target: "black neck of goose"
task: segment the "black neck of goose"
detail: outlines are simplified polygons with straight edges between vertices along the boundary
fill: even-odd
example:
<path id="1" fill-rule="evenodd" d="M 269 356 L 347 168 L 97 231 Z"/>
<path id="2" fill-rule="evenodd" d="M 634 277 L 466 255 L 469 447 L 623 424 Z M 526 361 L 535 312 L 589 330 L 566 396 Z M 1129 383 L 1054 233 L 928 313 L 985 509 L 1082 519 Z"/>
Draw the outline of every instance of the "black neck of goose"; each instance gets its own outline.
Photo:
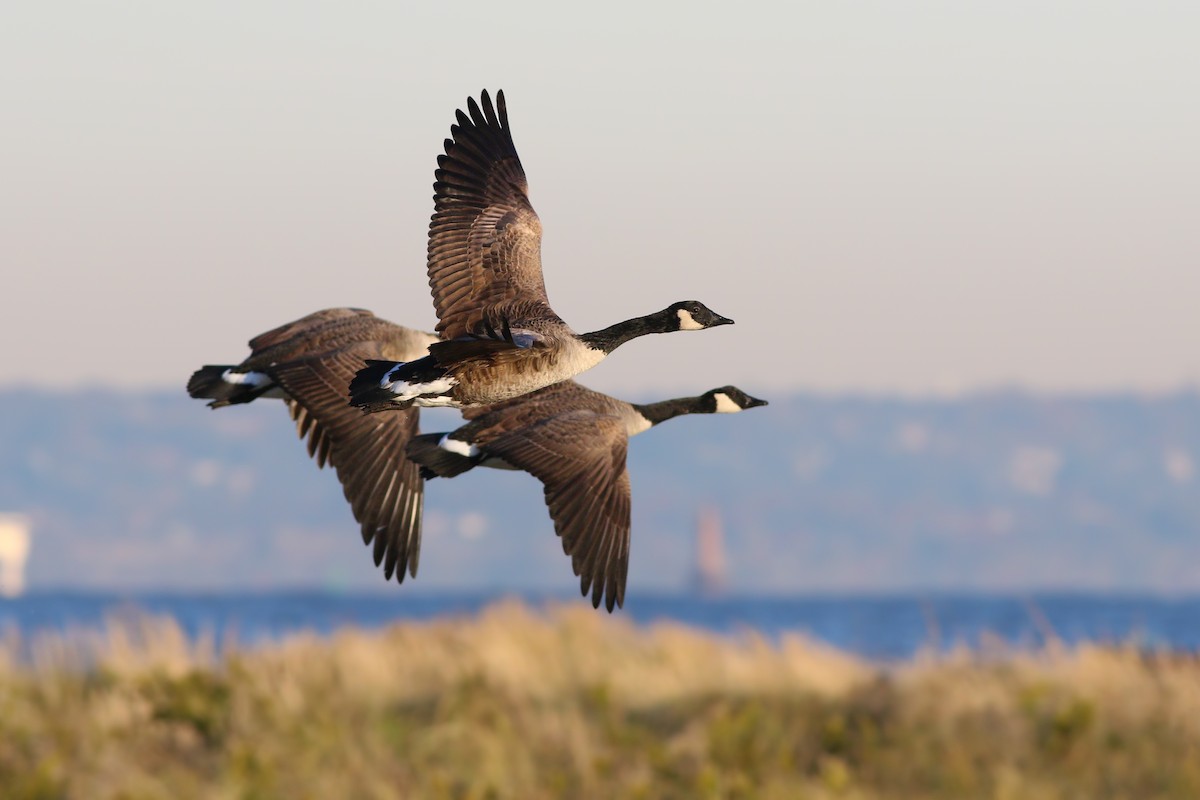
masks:
<path id="1" fill-rule="evenodd" d="M 635 410 L 653 425 L 682 415 L 696 413 L 705 413 L 702 396 L 672 399 L 643 405 L 634 404 Z"/>
<path id="2" fill-rule="evenodd" d="M 678 317 L 667 310 L 624 321 L 601 330 L 580 335 L 579 339 L 588 346 L 606 353 L 610 353 L 621 345 L 635 338 L 652 333 L 663 333 L 678 330 Z"/>

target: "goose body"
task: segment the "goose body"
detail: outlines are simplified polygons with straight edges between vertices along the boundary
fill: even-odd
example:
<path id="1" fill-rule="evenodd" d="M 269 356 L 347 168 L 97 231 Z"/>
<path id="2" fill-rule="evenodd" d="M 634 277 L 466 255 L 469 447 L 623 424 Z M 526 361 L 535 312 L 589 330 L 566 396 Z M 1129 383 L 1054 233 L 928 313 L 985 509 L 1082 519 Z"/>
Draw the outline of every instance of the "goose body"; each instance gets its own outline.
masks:
<path id="1" fill-rule="evenodd" d="M 485 90 L 479 103 L 470 97 L 467 112 L 459 111 L 435 173 L 435 210 L 430 224 L 427 271 L 442 340 L 430 346 L 428 356 L 414 361 L 376 359 L 360 370 L 350 386 L 351 404 L 369 411 L 425 406 L 479 407 L 503 401 L 573 377 L 599 363 L 608 353 L 637 336 L 683 330 L 700 330 L 733 322 L 696 301 L 682 301 L 653 314 L 630 319 L 599 331 L 577 335 L 550 307 L 541 271 L 541 223 L 530 202 L 526 178 L 512 139 L 503 92 L 497 94 L 495 107 Z"/>
<path id="2" fill-rule="evenodd" d="M 368 417 L 345 405 L 344 389 L 364 359 L 379 358 L 410 360 L 421 358 L 437 335 L 399 326 L 360 309 L 336 308 L 319 311 L 255 337 L 250 342 L 251 354 L 238 365 L 208 365 L 195 372 L 187 384 L 190 396 L 209 400 L 210 408 L 250 402 L 260 397 L 283 398 L 317 466 L 333 465 L 366 544 L 373 543 L 375 564 L 384 566 L 385 577 L 402 581 L 406 571 L 415 576 L 419 559 L 423 490 L 419 467 L 404 458 L 407 442 L 418 433 L 419 411 L 415 407 L 398 414 Z"/>
<path id="3" fill-rule="evenodd" d="M 408 442 L 408 457 L 421 465 L 424 477 L 453 477 L 478 466 L 525 470 L 542 481 L 549 511 L 585 595 L 591 592 L 594 607 L 603 599 L 609 611 L 623 603 L 629 559 L 631 516 L 631 486 L 625 463 L 628 439 L 662 422 L 686 414 L 735 412 L 767 404 L 730 385 L 698 395 L 643 405 L 628 403 L 568 380 L 489 407 L 464 411 L 468 423 L 453 431 L 420 435 Z"/>

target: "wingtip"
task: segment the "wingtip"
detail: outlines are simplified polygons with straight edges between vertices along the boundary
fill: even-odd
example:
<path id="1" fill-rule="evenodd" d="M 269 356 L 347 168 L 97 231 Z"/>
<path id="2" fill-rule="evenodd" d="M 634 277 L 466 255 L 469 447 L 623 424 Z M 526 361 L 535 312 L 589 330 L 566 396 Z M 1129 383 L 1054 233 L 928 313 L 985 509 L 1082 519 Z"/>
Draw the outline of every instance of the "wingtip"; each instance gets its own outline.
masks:
<path id="1" fill-rule="evenodd" d="M 598 609 L 603 602 L 608 613 L 612 613 L 616 607 L 623 607 L 623 591 L 615 590 L 611 587 L 605 592 L 605 582 L 594 576 L 589 577 L 586 573 L 581 575 L 581 596 L 586 597 L 591 594 L 590 602 L 594 609 Z"/>
<path id="2" fill-rule="evenodd" d="M 500 127 L 507 131 L 509 128 L 505 95 L 503 90 L 497 90 L 496 97 L 496 110 L 498 117 Z"/>
<path id="3" fill-rule="evenodd" d="M 468 96 L 466 105 L 468 110 L 465 114 L 460 108 L 456 113 L 460 126 L 467 127 L 467 117 L 477 127 L 482 128 L 496 125 L 503 129 L 507 129 L 508 125 L 506 102 L 504 91 L 500 88 L 496 91 L 494 104 L 489 89 L 484 88 L 479 91 L 479 101 L 473 96 Z M 454 132 L 456 139 L 459 132 Z"/>

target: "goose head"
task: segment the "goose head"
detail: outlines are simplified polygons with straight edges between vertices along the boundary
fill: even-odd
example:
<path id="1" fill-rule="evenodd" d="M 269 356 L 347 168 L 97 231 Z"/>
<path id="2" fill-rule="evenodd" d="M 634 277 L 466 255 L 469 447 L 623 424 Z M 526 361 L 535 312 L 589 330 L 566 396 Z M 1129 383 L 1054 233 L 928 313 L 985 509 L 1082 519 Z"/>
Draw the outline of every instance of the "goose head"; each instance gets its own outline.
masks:
<path id="1" fill-rule="evenodd" d="M 673 326 L 672 330 L 702 330 L 722 325 L 734 324 L 733 320 L 722 316 L 714 312 L 702 303 L 697 300 L 675 302 L 665 310 Z"/>
<path id="2" fill-rule="evenodd" d="M 753 397 L 734 386 L 729 385 L 711 390 L 702 395 L 705 410 L 709 413 L 734 413 L 755 407 L 768 405 L 767 401 Z"/>

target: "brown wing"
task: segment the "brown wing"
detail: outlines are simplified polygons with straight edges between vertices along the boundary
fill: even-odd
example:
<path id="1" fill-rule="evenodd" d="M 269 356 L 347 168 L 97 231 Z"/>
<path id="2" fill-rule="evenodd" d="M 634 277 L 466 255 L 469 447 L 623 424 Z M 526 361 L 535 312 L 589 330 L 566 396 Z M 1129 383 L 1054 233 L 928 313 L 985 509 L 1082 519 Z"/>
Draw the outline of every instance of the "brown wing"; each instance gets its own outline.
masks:
<path id="1" fill-rule="evenodd" d="M 408 442 L 418 431 L 419 409 L 412 408 L 385 414 L 366 415 L 346 403 L 346 388 L 365 358 L 377 358 L 381 356 L 379 343 L 363 342 L 329 353 L 312 356 L 271 368 L 271 374 L 292 398 L 289 403 L 301 437 L 307 437 L 309 453 L 321 467 L 327 462 L 334 467 L 366 543 L 374 543 L 375 565 L 383 565 L 386 579 L 394 574 L 402 582 L 406 569 L 414 578 L 418 569 L 423 502 L 423 485 L 418 466 L 403 455 Z"/>
<path id="2" fill-rule="evenodd" d="M 261 334 L 250 340 L 249 346 L 253 352 L 259 352 L 291 340 L 307 341 L 312 333 L 337 320 L 344 320 L 356 318 L 375 318 L 370 311 L 354 308 L 330 308 L 315 312 Z"/>
<path id="3" fill-rule="evenodd" d="M 627 436 L 619 418 L 579 409 L 547 418 L 534 425 L 498 438 L 487 445 L 485 450 L 534 475 L 544 484 L 545 499 L 565 552 L 571 556 L 574 572 L 581 578 L 581 591 L 585 596 L 591 589 L 593 606 L 598 607 L 603 596 L 608 610 L 623 605 L 630 550 L 631 490 L 626 464 Z"/>
<path id="4" fill-rule="evenodd" d="M 439 341 L 436 335 L 398 325 L 376 316 L 368 310 L 352 308 L 332 308 L 318 311 L 259 335 L 249 342 L 253 353 L 240 365 L 247 369 L 265 370 L 274 365 L 340 349 L 359 342 L 372 342 L 377 344 L 383 357 L 391 360 L 406 361 L 425 356 L 430 343 Z"/>
<path id="5" fill-rule="evenodd" d="M 497 93 L 495 108 L 485 90 L 478 105 L 472 97 L 468 101 L 469 115 L 460 110 L 435 173 L 435 210 L 430 223 L 427 270 L 438 320 L 437 331 L 449 340 L 478 332 L 483 319 L 516 321 L 543 318 L 558 319 L 548 307 L 540 260 L 541 224 L 527 197 L 528 185 L 510 133 L 503 91 Z"/>

